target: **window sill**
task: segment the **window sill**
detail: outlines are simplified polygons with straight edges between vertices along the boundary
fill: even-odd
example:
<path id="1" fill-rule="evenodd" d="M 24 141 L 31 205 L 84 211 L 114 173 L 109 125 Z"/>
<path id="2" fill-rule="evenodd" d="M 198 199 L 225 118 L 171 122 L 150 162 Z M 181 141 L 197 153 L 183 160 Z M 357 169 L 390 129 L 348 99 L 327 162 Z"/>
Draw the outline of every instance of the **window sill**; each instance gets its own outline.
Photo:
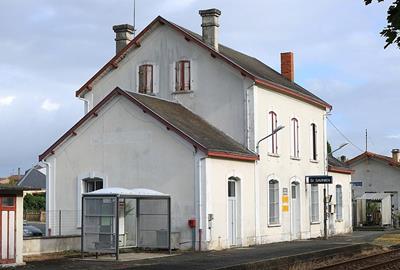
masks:
<path id="1" fill-rule="evenodd" d="M 281 224 L 268 224 L 268 227 L 281 227 Z"/>
<path id="2" fill-rule="evenodd" d="M 279 154 L 273 153 L 268 153 L 268 156 L 275 157 L 275 158 L 279 158 L 281 156 Z"/>
<path id="3" fill-rule="evenodd" d="M 189 94 L 195 92 L 192 90 L 185 91 L 187 90 L 184 91 L 176 91 L 172 92 L 172 95 Z"/>
<path id="4" fill-rule="evenodd" d="M 299 161 L 302 160 L 298 157 L 295 157 L 291 156 L 290 159 L 293 160 Z"/>
<path id="5" fill-rule="evenodd" d="M 310 162 L 313 163 L 319 163 L 319 160 L 316 160 L 310 159 Z"/>
<path id="6" fill-rule="evenodd" d="M 310 222 L 311 225 L 317 225 L 321 223 L 318 221 L 314 222 Z"/>
<path id="7" fill-rule="evenodd" d="M 142 93 L 138 91 L 136 92 L 139 94 L 152 96 L 156 96 L 156 94 L 152 92 L 150 93 Z"/>
<path id="8" fill-rule="evenodd" d="M 343 222 L 343 219 L 336 219 L 336 222 Z"/>

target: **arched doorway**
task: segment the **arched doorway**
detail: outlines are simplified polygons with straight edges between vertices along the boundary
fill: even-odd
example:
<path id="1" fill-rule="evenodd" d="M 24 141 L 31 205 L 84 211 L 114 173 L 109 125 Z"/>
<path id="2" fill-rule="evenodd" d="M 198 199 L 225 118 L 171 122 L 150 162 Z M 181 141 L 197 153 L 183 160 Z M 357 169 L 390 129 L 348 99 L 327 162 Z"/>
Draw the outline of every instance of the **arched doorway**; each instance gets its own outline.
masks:
<path id="1" fill-rule="evenodd" d="M 293 181 L 291 184 L 291 239 L 293 240 L 300 239 L 301 233 L 301 211 L 300 190 L 300 185 L 298 181 Z"/>
<path id="2" fill-rule="evenodd" d="M 235 177 L 230 177 L 228 180 L 228 236 L 228 245 L 233 246 L 238 245 L 238 240 L 237 242 L 238 236 L 239 220 L 238 216 L 239 216 L 240 203 L 239 188 L 239 178 Z"/>

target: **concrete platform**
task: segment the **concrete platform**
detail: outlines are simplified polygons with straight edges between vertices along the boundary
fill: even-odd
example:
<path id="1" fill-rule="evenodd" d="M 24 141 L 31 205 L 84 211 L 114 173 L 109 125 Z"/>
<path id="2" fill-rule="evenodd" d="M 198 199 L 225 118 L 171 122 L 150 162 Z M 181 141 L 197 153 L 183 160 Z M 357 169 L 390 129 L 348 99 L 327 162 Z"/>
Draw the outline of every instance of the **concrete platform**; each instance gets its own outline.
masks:
<path id="1" fill-rule="evenodd" d="M 178 254 L 152 253 L 146 253 L 142 252 L 140 253 L 133 252 L 129 253 L 123 253 L 119 254 L 119 261 L 122 262 L 134 261 L 151 259 L 160 258 L 178 255 Z M 99 262 L 106 261 L 116 261 L 115 255 L 114 255 L 108 254 L 110 255 L 104 255 L 98 256 L 98 258 L 92 256 L 78 259 L 76 260 L 89 261 L 95 261 Z"/>
<path id="2" fill-rule="evenodd" d="M 237 269 L 241 269 L 236 267 L 244 264 L 253 265 L 268 260 L 286 257 L 301 256 L 309 258 L 311 253 L 320 253 L 325 251 L 332 253 L 332 249 L 349 247 L 349 248 L 360 243 L 371 243 L 377 238 L 383 235 L 386 232 L 354 232 L 354 234 L 334 237 L 328 240 L 322 240 L 318 239 L 268 244 L 245 248 L 230 249 L 221 251 L 195 252 L 191 252 L 173 253 L 178 255 L 169 257 L 167 253 L 161 257 L 135 260 L 131 261 L 119 261 L 117 262 L 113 260 L 105 261 L 70 259 L 64 259 L 29 263 L 25 266 L 15 268 L 20 270 L 33 269 L 45 270 L 56 269 L 58 270 L 75 269 L 102 270 L 107 269 L 162 269 L 166 270 L 173 269 L 191 269 L 195 270 L 212 269 L 222 269 L 226 268 Z"/>

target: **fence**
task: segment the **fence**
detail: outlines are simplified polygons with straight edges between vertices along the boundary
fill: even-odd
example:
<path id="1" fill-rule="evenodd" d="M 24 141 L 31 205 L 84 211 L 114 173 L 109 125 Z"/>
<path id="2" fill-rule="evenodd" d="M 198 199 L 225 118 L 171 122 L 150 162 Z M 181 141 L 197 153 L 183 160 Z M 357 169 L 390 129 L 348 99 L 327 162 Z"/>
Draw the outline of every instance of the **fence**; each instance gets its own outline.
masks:
<path id="1" fill-rule="evenodd" d="M 24 220 L 25 224 L 34 226 L 42 231 L 43 235 L 50 236 L 59 236 L 76 235 L 80 234 L 80 227 L 81 211 L 71 210 L 53 210 L 51 211 L 38 211 L 40 212 L 26 211 L 24 213 Z M 48 222 L 48 229 L 46 232 L 46 222 Z"/>

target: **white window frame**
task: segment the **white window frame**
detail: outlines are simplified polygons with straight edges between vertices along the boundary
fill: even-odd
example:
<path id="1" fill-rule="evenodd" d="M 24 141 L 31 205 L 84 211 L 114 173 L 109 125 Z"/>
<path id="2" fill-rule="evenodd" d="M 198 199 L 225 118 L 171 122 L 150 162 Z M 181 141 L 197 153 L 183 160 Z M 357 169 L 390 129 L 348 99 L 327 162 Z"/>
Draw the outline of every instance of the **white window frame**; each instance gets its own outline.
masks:
<path id="1" fill-rule="evenodd" d="M 318 155 L 318 125 L 313 122 L 310 125 L 310 160 L 315 162 L 318 161 L 319 156 Z M 313 130 L 313 126 L 315 126 L 315 130 Z"/>
<path id="2" fill-rule="evenodd" d="M 279 151 L 278 144 L 278 133 L 273 134 L 275 135 L 270 136 L 270 138 L 268 138 L 268 154 L 274 156 L 278 156 L 278 149 Z M 278 124 L 277 114 L 275 111 L 271 110 L 268 113 L 267 124 L 268 128 L 267 129 L 268 134 L 270 134 L 277 128 Z"/>
<path id="3" fill-rule="evenodd" d="M 280 225 L 280 202 L 279 197 L 280 199 L 279 192 L 279 181 L 276 179 L 271 179 L 267 181 L 268 189 L 268 225 L 271 226 L 275 226 Z M 274 214 L 276 215 L 272 216 L 272 212 L 276 213 Z M 271 189 L 271 185 L 272 187 L 274 189 Z"/>
<path id="4" fill-rule="evenodd" d="M 300 159 L 299 140 L 299 121 L 297 117 L 292 117 L 290 121 L 291 129 L 291 158 L 294 159 Z"/>
<path id="5" fill-rule="evenodd" d="M 320 210 L 319 201 L 319 188 L 318 184 L 311 184 L 310 191 L 310 217 L 311 223 L 319 223 L 320 221 L 320 217 L 319 208 Z"/>
<path id="6" fill-rule="evenodd" d="M 336 220 L 338 221 L 342 221 L 343 219 L 343 190 L 342 186 L 338 184 L 335 188 L 336 194 Z"/>
<path id="7" fill-rule="evenodd" d="M 92 171 L 92 172 L 80 174 L 77 178 L 76 187 L 77 187 L 76 191 L 76 216 L 76 224 L 77 228 L 80 228 L 81 226 L 82 196 L 85 190 L 85 182 L 83 182 L 87 179 L 91 179 L 98 178 L 103 180 L 103 188 L 107 188 L 108 186 L 108 178 L 107 176 L 103 174 L 98 172 Z"/>

